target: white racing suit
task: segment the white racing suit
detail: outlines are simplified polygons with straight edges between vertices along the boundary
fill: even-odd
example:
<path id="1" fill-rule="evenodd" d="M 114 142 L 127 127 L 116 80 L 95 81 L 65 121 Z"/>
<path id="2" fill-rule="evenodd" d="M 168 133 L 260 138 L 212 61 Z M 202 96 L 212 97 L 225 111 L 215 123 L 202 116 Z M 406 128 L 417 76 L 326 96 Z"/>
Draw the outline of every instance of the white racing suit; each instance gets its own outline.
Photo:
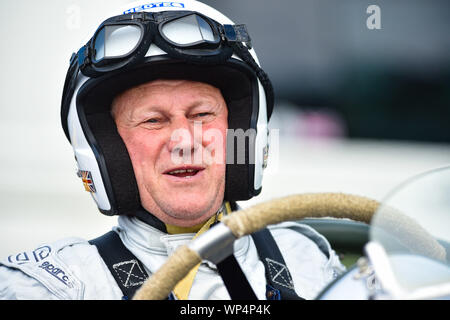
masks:
<path id="1" fill-rule="evenodd" d="M 98 252 L 95 246 L 80 238 L 67 238 L 53 243 L 40 245 L 34 250 L 11 255 L 0 262 L 0 299 L 120 299 L 124 296 L 114 278 Z M 269 227 L 278 245 L 293 278 L 285 280 L 286 274 L 282 272 L 282 266 L 275 267 L 272 280 L 281 284 L 293 282 L 297 294 L 306 299 L 313 299 L 332 280 L 345 269 L 325 238 L 310 227 L 299 223 L 287 222 Z M 113 228 L 119 235 L 126 248 L 134 254 L 143 264 L 149 276 L 163 265 L 169 255 L 179 246 L 188 243 L 195 234 L 166 234 L 136 218 L 120 216 L 118 220 L 118 226 Z M 241 268 L 259 299 L 266 299 L 266 281 L 264 265 L 259 259 L 252 237 L 246 236 L 234 242 L 234 254 Z M 204 300 L 209 299 L 230 299 L 229 295 L 215 265 L 205 261 L 201 265 L 196 276 L 188 299 Z M 139 281 L 144 279 L 138 268 L 133 268 L 131 273 L 118 269 L 124 282 L 133 280 Z"/>

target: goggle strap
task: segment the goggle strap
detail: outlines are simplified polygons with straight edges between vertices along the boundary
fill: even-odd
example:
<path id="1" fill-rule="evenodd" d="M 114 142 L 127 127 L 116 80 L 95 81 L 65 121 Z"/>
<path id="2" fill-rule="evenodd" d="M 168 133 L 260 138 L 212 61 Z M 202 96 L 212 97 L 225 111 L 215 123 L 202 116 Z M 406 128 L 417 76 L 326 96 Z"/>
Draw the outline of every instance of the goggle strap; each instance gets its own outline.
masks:
<path id="1" fill-rule="evenodd" d="M 82 72 L 88 76 L 93 76 L 86 69 L 91 60 L 90 55 L 93 50 L 90 48 L 89 43 L 84 46 L 80 48 L 77 54 L 77 60 L 79 68 Z"/>
<path id="2" fill-rule="evenodd" d="M 61 103 L 62 105 L 61 110 L 61 114 L 63 123 L 63 127 L 66 137 L 70 142 L 70 138 L 67 126 L 67 122 L 66 122 L 68 110 L 70 105 L 71 99 L 75 90 L 76 81 L 77 77 L 79 71 L 78 54 L 73 53 L 70 60 L 70 65 L 66 77 L 63 89 L 63 94 Z"/>
<path id="3" fill-rule="evenodd" d="M 78 56 L 74 51 L 74 54 L 73 52 L 69 62 L 69 70 L 70 68 L 75 61 L 77 61 L 78 57 Z"/>
<path id="4" fill-rule="evenodd" d="M 274 92 L 272 84 L 266 72 L 261 68 L 259 66 L 253 58 L 249 51 L 249 49 L 240 42 L 233 43 L 235 53 L 245 62 L 253 69 L 261 83 L 265 89 L 266 93 L 266 99 L 268 112 L 267 114 L 269 119 L 273 110 L 274 98 Z"/>

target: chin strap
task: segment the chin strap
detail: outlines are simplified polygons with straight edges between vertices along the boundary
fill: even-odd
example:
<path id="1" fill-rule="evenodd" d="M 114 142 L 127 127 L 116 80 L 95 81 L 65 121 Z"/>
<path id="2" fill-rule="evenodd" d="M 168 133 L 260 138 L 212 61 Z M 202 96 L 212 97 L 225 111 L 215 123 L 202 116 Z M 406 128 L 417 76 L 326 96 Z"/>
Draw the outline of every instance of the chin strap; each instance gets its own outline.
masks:
<path id="1" fill-rule="evenodd" d="M 229 202 L 225 202 L 213 216 L 208 220 L 199 224 L 189 227 L 183 227 L 167 224 L 165 224 L 166 229 L 167 233 L 171 234 L 192 233 L 196 233 L 196 236 L 194 238 L 205 231 L 210 227 L 212 223 L 216 222 L 222 219 L 223 214 L 227 214 L 232 211 Z M 211 222 L 209 221 L 214 220 Z"/>

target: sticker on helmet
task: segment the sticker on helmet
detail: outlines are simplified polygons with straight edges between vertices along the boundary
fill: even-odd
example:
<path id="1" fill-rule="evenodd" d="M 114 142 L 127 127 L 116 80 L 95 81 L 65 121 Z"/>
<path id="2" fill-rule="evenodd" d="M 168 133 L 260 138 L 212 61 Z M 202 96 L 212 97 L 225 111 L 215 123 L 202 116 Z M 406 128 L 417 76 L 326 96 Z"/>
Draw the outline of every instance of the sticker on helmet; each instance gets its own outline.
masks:
<path id="1" fill-rule="evenodd" d="M 78 170 L 77 174 L 82 180 L 85 190 L 92 193 L 95 193 L 96 191 L 92 177 L 92 175 L 90 171 L 88 171 Z"/>
<path id="2" fill-rule="evenodd" d="M 267 144 L 263 149 L 263 169 L 266 169 L 267 168 L 269 153 L 269 145 Z"/>
<path id="3" fill-rule="evenodd" d="M 162 7 L 172 7 L 183 8 L 185 7 L 184 3 L 176 2 L 157 2 L 155 3 L 151 3 L 132 8 L 127 10 L 122 13 L 124 14 L 133 13 L 143 11 L 147 9 Z"/>

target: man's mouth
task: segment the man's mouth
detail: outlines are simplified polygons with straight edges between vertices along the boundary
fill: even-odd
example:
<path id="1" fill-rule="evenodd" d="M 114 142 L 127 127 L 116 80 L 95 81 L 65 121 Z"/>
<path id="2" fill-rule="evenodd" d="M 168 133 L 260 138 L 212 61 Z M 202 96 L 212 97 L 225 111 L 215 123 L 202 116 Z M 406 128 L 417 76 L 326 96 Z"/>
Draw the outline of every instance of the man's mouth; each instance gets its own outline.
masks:
<path id="1" fill-rule="evenodd" d="M 205 169 L 201 168 L 188 168 L 186 169 L 172 169 L 168 171 L 164 172 L 164 174 L 166 174 L 180 178 L 188 178 L 192 177 L 196 175 L 201 171 Z"/>

